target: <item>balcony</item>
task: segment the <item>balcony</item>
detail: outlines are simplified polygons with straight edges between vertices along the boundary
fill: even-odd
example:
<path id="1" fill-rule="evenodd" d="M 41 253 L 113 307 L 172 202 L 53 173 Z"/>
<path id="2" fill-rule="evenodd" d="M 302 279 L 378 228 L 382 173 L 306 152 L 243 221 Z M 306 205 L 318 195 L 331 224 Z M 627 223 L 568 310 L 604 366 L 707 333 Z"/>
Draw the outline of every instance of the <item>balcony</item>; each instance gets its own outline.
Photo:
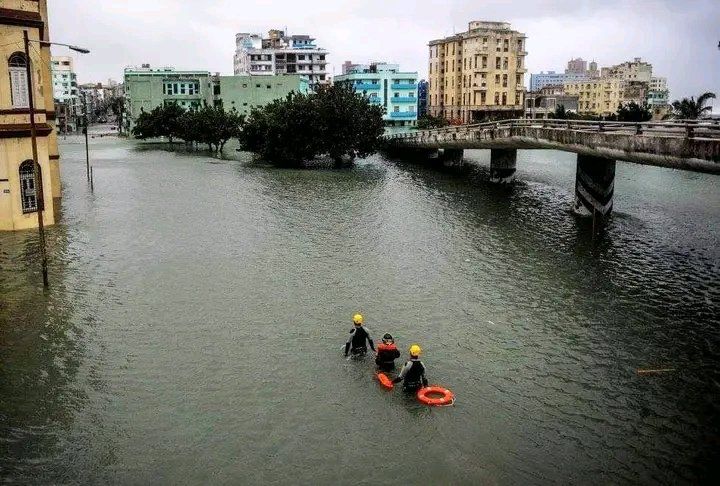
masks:
<path id="1" fill-rule="evenodd" d="M 380 88 L 380 84 L 378 83 L 354 83 L 353 86 L 355 90 L 379 90 Z"/>
<path id="2" fill-rule="evenodd" d="M 393 97 L 389 99 L 392 103 L 413 103 L 417 102 L 417 98 L 415 97 L 407 97 L 399 96 L 397 97 Z"/>
<path id="3" fill-rule="evenodd" d="M 387 114 L 393 119 L 415 119 L 417 116 L 417 112 L 412 111 L 414 112 L 391 112 Z"/>
<path id="4" fill-rule="evenodd" d="M 417 89 L 417 84 L 415 83 L 392 83 L 391 85 L 391 89 Z"/>
<path id="5" fill-rule="evenodd" d="M 369 103 L 374 104 L 381 104 L 381 100 L 380 98 L 376 96 L 371 96 L 373 97 L 368 97 L 368 99 Z"/>

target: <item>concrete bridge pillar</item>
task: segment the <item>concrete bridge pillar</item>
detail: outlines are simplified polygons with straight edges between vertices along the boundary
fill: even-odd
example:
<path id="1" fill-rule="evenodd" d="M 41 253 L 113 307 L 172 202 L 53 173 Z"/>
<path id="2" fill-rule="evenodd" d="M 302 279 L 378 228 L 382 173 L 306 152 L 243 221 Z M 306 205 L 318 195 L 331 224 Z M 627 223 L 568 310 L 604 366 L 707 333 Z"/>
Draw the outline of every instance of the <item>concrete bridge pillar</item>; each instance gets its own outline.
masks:
<path id="1" fill-rule="evenodd" d="M 510 183 L 514 181 L 515 177 L 516 167 L 517 149 L 491 149 L 490 181 L 496 183 Z"/>
<path id="2" fill-rule="evenodd" d="M 614 181 L 616 166 L 616 160 L 599 157 L 578 154 L 577 161 L 574 213 L 583 216 L 608 216 L 612 210 L 614 190 Z"/>
<path id="3" fill-rule="evenodd" d="M 439 149 L 438 154 L 438 160 L 442 162 L 443 166 L 450 167 L 456 167 L 462 165 L 463 152 L 464 153 L 463 149 L 449 149 Z"/>

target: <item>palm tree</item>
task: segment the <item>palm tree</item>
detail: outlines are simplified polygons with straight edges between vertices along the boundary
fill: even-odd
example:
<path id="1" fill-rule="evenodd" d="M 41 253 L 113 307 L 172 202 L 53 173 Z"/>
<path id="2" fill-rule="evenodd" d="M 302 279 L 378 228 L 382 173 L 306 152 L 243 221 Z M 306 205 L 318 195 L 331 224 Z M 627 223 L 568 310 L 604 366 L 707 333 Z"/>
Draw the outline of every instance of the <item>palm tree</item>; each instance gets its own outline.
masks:
<path id="1" fill-rule="evenodd" d="M 707 113 L 712 112 L 712 106 L 705 106 L 708 100 L 717 98 L 716 97 L 715 93 L 707 92 L 699 96 L 696 101 L 693 96 L 689 99 L 685 98 L 681 100 L 677 100 L 672 103 L 672 111 L 663 117 L 663 119 L 671 118 L 678 119 L 691 119 L 693 120 L 701 118 Z"/>

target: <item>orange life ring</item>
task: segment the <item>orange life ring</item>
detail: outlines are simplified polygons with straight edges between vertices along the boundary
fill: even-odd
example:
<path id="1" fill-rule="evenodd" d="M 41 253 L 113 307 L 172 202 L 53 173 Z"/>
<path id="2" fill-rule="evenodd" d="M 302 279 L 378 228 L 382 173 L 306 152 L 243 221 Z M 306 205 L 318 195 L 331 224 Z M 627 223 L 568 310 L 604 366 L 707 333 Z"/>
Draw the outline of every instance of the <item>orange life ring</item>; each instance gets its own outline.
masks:
<path id="1" fill-rule="evenodd" d="M 427 405 L 436 406 L 441 406 L 452 405 L 454 402 L 454 394 L 448 389 L 437 386 L 430 386 L 419 389 L 417 393 L 417 397 L 420 402 Z M 429 395 L 441 395 L 438 397 L 432 397 Z"/>
<path id="2" fill-rule="evenodd" d="M 377 376 L 378 380 L 381 384 L 383 386 L 388 389 L 393 389 L 394 385 L 388 376 L 383 373 L 377 373 Z"/>

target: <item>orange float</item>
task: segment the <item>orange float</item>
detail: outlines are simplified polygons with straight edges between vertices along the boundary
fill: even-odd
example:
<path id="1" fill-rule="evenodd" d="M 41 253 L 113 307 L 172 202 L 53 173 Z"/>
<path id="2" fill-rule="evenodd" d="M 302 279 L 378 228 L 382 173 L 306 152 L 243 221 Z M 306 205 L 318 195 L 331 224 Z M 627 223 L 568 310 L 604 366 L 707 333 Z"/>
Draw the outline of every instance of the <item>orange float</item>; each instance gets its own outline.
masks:
<path id="1" fill-rule="evenodd" d="M 394 385 L 388 376 L 383 373 L 377 373 L 377 376 L 378 380 L 382 386 L 388 389 L 393 389 Z"/>
<path id="2" fill-rule="evenodd" d="M 454 404 L 454 394 L 449 390 L 445 388 L 437 386 L 430 386 L 419 389 L 417 393 L 417 398 L 421 403 L 432 406 L 446 406 Z"/>

